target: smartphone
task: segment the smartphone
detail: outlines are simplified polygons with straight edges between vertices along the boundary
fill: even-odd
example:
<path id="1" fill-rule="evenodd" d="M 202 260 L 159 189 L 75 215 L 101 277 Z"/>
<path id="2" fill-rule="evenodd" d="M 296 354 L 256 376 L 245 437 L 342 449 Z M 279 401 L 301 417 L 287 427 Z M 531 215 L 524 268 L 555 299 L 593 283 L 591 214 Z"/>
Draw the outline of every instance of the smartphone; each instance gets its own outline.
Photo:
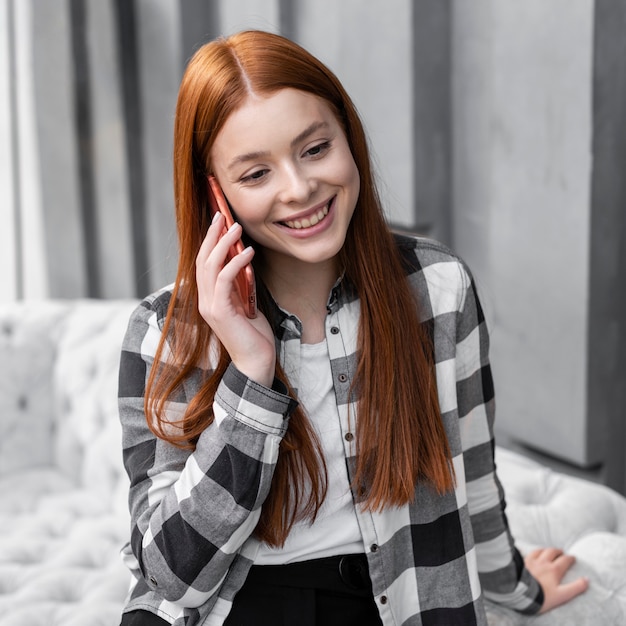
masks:
<path id="1" fill-rule="evenodd" d="M 237 286 L 247 317 L 251 318 L 255 318 L 257 314 L 256 285 L 252 266 L 248 263 L 239 273 L 237 277 Z M 221 212 L 225 219 L 226 225 L 225 232 L 235 223 L 227 201 L 215 177 L 210 175 L 208 178 L 208 192 L 212 217 L 217 211 Z M 230 249 L 228 257 L 229 260 L 244 250 L 243 243 L 239 239 Z"/>

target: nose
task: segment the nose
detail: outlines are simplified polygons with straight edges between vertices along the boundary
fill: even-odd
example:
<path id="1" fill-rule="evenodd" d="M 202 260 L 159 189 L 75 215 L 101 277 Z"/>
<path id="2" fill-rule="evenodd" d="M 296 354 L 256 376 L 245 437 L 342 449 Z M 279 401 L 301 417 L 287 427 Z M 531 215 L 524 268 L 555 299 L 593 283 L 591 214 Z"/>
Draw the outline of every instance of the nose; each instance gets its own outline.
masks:
<path id="1" fill-rule="evenodd" d="M 306 203 L 314 192 L 317 187 L 317 181 L 305 171 L 293 163 L 283 168 L 283 173 L 281 177 L 281 187 L 279 193 L 279 200 L 285 204 Z"/>

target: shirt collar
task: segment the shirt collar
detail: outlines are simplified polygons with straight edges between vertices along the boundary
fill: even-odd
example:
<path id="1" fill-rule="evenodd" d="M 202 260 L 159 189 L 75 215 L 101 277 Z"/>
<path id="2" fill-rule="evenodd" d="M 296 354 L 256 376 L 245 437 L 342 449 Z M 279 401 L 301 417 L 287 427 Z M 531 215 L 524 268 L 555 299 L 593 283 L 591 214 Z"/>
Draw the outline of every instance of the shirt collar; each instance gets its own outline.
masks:
<path id="1" fill-rule="evenodd" d="M 270 291 L 257 273 L 257 299 L 269 322 L 276 338 L 282 341 L 302 336 L 302 323 L 298 317 L 282 308 L 277 304 Z M 327 311 L 334 314 L 347 303 L 357 299 L 357 291 L 351 280 L 343 275 L 337 279 L 330 292 L 327 302 Z"/>

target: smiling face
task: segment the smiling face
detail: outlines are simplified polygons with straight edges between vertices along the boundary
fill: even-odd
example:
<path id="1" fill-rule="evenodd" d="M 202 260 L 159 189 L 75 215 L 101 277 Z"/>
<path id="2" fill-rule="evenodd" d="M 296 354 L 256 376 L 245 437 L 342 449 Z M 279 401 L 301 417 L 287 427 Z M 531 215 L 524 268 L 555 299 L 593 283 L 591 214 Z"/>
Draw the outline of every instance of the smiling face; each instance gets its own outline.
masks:
<path id="1" fill-rule="evenodd" d="M 289 261 L 294 269 L 300 262 L 308 264 L 328 263 L 335 260 L 343 245 L 359 194 L 360 180 L 358 171 L 342 128 L 328 104 L 322 99 L 302 91 L 287 88 L 267 96 L 250 95 L 243 105 L 231 114 L 220 131 L 211 149 L 213 171 L 245 232 L 264 249 L 264 256 L 270 267 Z"/>

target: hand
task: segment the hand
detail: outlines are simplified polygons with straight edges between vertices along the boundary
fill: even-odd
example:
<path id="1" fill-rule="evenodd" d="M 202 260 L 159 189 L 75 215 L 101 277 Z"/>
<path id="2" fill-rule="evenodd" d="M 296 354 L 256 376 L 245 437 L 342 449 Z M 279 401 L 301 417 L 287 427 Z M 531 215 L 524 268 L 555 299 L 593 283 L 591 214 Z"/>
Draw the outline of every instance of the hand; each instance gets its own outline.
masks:
<path id="1" fill-rule="evenodd" d="M 569 583 L 562 583 L 563 578 L 575 561 L 575 557 L 565 554 L 562 550 L 555 548 L 541 548 L 533 551 L 525 557 L 525 564 L 530 573 L 535 577 L 542 587 L 544 594 L 544 602 L 540 613 L 544 613 L 571 600 L 586 590 L 589 584 L 588 579 L 581 577 Z"/>
<path id="2" fill-rule="evenodd" d="M 276 354 L 273 332 L 265 317 L 260 312 L 254 320 L 247 317 L 236 284 L 237 273 L 252 260 L 254 252 L 252 248 L 248 248 L 227 262 L 227 256 L 232 245 L 241 238 L 242 231 L 241 226 L 236 224 L 223 235 L 225 221 L 223 216 L 217 213 L 209 229 L 196 258 L 196 275 L 199 312 L 229 353 L 233 363 L 243 374 L 265 386 L 271 386 L 274 376 Z"/>

